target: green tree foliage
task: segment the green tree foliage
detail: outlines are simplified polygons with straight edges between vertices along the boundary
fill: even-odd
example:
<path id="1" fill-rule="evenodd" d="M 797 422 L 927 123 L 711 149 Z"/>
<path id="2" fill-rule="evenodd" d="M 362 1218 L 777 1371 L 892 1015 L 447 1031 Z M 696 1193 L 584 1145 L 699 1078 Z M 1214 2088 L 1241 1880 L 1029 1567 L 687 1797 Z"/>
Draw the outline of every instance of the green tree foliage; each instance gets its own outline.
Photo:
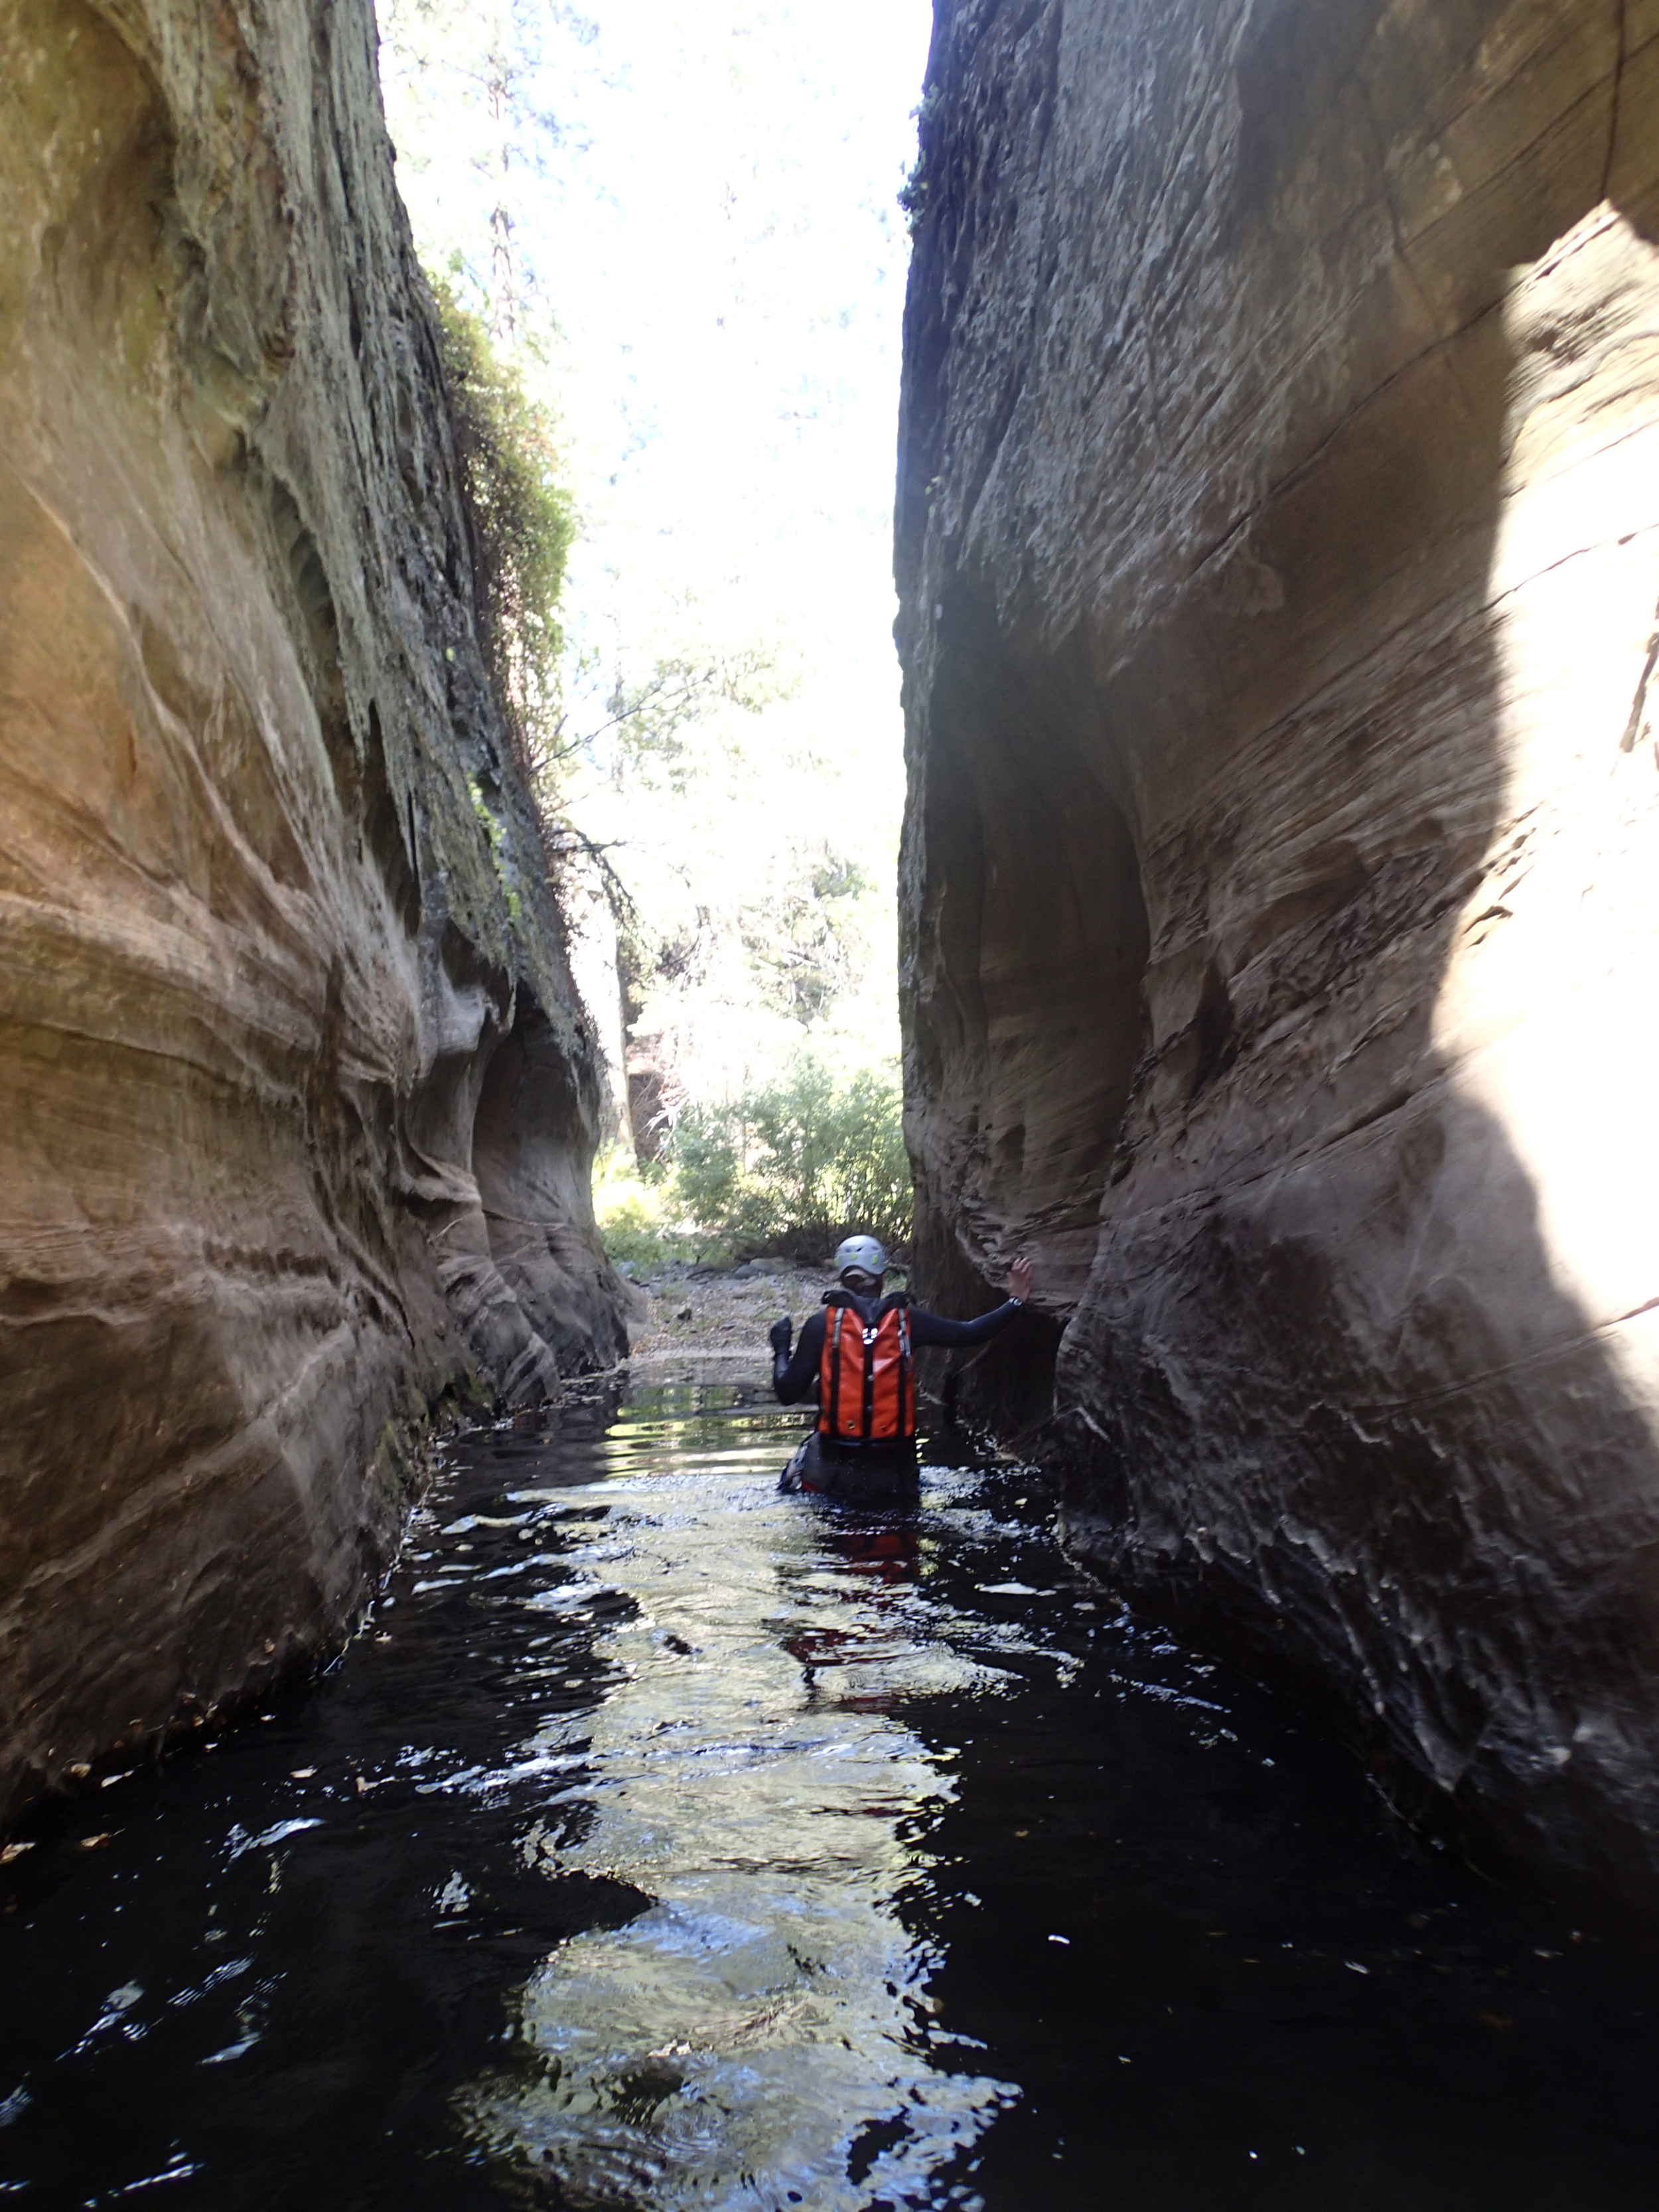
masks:
<path id="1" fill-rule="evenodd" d="M 454 248 L 469 288 L 487 303 L 487 326 L 494 340 L 510 346 L 535 320 L 536 272 L 520 242 L 526 197 L 565 133 L 544 103 L 546 86 L 597 33 L 597 26 L 560 0 L 378 0 L 381 72 L 398 147 L 401 178 L 428 206 L 422 252 L 445 260 Z"/>
<path id="2" fill-rule="evenodd" d="M 609 759 L 614 772 L 681 795 L 699 763 L 689 732 L 726 705 L 752 715 L 791 696 L 793 684 L 780 669 L 775 653 L 753 646 L 725 655 L 679 653 L 658 657 L 647 676 L 630 683 L 619 670 L 612 676 L 601 713 L 588 713 L 589 728 L 572 731 L 562 739 L 566 752 L 581 751 L 597 764 Z M 574 689 L 592 693 L 597 668 L 586 661 L 574 668 Z"/>
<path id="3" fill-rule="evenodd" d="M 681 1112 L 669 1153 L 679 1202 L 688 1219 L 734 1249 L 783 1246 L 826 1252 L 846 1233 L 864 1230 L 896 1246 L 907 1241 L 911 1226 L 912 1180 L 903 1139 L 900 1086 L 890 1071 L 863 1069 L 842 1081 L 822 1061 L 805 1052 L 796 1056 L 781 1079 L 724 1105 L 693 1104 Z"/>
<path id="4" fill-rule="evenodd" d="M 744 907 L 740 927 L 745 954 L 767 1000 L 805 1026 L 830 1012 L 838 999 L 854 986 L 869 951 L 860 914 L 872 887 L 869 876 L 858 863 L 823 845 L 801 855 L 800 872 L 773 896 Z"/>
<path id="5" fill-rule="evenodd" d="M 550 409 L 527 392 L 520 369 L 498 359 L 481 319 L 466 309 L 442 280 L 434 283 L 459 459 L 477 540 L 477 587 L 490 667 L 513 726 L 513 738 L 533 783 L 544 781 L 556 748 L 563 637 L 558 609 L 566 563 L 577 525 L 573 501 L 563 480 L 556 422 Z"/>

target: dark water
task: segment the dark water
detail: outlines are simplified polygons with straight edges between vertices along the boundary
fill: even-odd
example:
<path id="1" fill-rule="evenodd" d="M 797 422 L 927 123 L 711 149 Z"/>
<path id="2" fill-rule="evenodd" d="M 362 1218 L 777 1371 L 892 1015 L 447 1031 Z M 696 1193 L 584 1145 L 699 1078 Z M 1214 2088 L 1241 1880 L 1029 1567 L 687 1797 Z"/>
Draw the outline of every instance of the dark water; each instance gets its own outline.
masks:
<path id="1" fill-rule="evenodd" d="M 772 1490 L 794 1425 L 712 1383 L 573 1407 L 549 1434 L 487 1431 L 459 1443 L 372 1626 L 331 1674 L 212 1747 L 93 1793 L 0 1870 L 0 2190 L 27 2204 L 461 2212 L 471 2208 L 1084 2207 L 1124 2211 L 1605 2212 L 1659 2203 L 1659 2028 L 1645 1972 L 1392 1832 L 1359 1776 L 1257 1694 L 1127 1618 L 1069 1570 L 1047 1534 L 1036 1487 L 1016 1469 L 936 1473 L 913 1516 L 853 1517 Z"/>

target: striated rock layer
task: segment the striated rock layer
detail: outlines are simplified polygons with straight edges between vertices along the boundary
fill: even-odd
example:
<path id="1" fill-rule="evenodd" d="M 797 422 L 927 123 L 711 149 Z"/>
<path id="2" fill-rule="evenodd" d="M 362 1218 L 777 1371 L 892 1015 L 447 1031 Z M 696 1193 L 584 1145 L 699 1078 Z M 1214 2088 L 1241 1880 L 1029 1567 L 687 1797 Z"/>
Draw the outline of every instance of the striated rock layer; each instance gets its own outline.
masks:
<path id="1" fill-rule="evenodd" d="M 371 0 L 0 0 L 0 1816 L 72 1765 L 155 1736 L 337 1634 L 396 1529 L 414 1425 L 447 1389 L 531 1401 L 623 1350 L 620 1292 L 593 1237 L 587 1187 L 597 1105 L 592 1040 L 572 988 L 529 803 L 511 763 L 480 647 L 472 556 L 430 313 L 415 266 L 379 105 Z"/>
<path id="2" fill-rule="evenodd" d="M 960 1297 L 1028 1243 L 1062 1336 L 1054 1382 L 1073 1540 L 1127 1583 L 1237 1624 L 1329 1687 L 1403 1773 L 1510 1848 L 1651 1909 L 1659 1899 L 1659 1187 L 1650 1154 L 1659 870 L 1659 3 L 1614 0 L 940 0 L 927 99 L 906 352 L 897 539 L 911 788 L 902 878 L 908 1103 L 927 1287 Z M 1018 1372 L 985 1363 L 981 1401 L 1021 1413 Z"/>

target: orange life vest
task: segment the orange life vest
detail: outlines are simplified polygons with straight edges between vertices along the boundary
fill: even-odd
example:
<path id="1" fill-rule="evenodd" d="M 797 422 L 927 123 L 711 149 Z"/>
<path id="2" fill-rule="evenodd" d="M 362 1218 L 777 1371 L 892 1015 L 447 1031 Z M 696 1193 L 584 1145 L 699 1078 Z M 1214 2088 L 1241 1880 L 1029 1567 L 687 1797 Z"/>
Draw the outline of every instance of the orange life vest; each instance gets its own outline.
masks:
<path id="1" fill-rule="evenodd" d="M 849 1293 L 837 1289 L 826 1296 L 826 1328 L 819 1374 L 818 1434 L 844 1445 L 890 1446 L 909 1441 L 915 1435 L 915 1409 L 907 1294 L 896 1291 L 877 1305 L 872 1321 L 866 1323 Z"/>

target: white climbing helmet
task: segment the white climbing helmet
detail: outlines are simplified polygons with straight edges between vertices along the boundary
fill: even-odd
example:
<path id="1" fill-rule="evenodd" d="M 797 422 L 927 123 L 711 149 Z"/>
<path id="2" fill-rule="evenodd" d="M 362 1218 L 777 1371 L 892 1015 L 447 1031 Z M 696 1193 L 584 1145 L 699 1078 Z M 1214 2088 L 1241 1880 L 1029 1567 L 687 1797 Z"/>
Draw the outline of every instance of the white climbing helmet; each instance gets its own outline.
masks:
<path id="1" fill-rule="evenodd" d="M 878 1240 L 870 1236 L 860 1235 L 847 1238 L 838 1246 L 834 1257 L 834 1267 L 838 1279 L 851 1271 L 879 1279 L 888 1272 L 890 1263 L 887 1253 Z"/>

